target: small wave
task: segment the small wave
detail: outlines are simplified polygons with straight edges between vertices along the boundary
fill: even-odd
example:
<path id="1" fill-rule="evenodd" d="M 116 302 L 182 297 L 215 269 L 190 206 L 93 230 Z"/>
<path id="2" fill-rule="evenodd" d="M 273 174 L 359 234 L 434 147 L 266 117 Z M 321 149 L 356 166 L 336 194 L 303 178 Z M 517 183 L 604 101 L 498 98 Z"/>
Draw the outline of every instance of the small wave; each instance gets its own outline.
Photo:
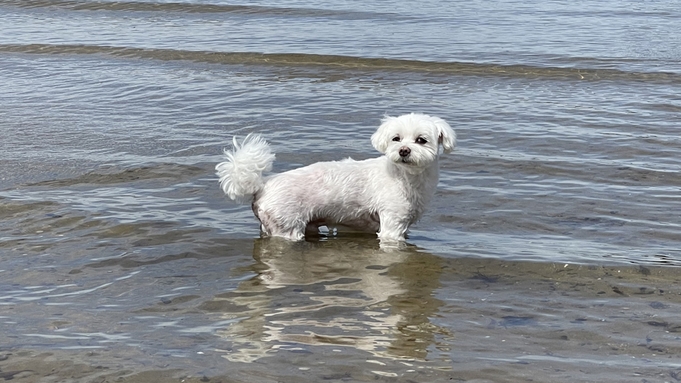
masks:
<path id="1" fill-rule="evenodd" d="M 256 16 L 317 17 L 340 19 L 371 19 L 388 17 L 392 19 L 399 18 L 399 15 L 370 12 L 365 12 L 311 8 L 269 7 L 271 6 L 185 3 L 179 2 L 162 3 L 152 2 L 106 1 L 89 2 L 81 1 L 37 0 L 0 0 L 0 5 L 24 8 L 53 8 L 71 11 L 157 12 L 194 13 L 226 13 L 243 14 Z"/>
<path id="2" fill-rule="evenodd" d="M 295 67 L 299 68 L 308 67 L 364 71 L 408 72 L 466 76 L 524 78 L 595 81 L 628 81 L 671 84 L 681 84 L 681 74 L 666 72 L 632 72 L 615 69 L 603 69 L 560 67 L 543 67 L 524 65 L 506 65 L 483 63 L 459 62 L 440 62 L 385 58 L 372 58 L 336 55 L 293 53 L 224 52 L 208 51 L 195 51 L 122 47 L 90 45 L 14 44 L 0 44 L 0 52 L 35 54 L 91 55 L 104 54 L 116 57 L 173 61 L 189 61 L 213 64 L 232 65 L 249 65 Z"/>
<path id="3" fill-rule="evenodd" d="M 109 185 L 162 178 L 169 178 L 177 180 L 178 178 L 194 176 L 204 174 L 205 170 L 199 167 L 168 163 L 162 163 L 143 167 L 127 169 L 118 171 L 114 170 L 107 173 L 92 172 L 72 178 L 43 181 L 26 185 L 28 186 L 51 187 L 68 187 L 81 184 L 102 185 Z"/>

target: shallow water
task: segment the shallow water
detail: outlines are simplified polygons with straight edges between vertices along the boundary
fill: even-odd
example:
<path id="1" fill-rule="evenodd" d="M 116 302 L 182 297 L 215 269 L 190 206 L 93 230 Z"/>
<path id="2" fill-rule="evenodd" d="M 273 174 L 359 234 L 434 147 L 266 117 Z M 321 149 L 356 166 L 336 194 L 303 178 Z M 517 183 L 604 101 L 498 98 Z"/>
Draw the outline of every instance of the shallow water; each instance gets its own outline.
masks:
<path id="1" fill-rule="evenodd" d="M 0 377 L 17 381 L 170 380 L 269 382 L 364 381 L 577 381 L 612 382 L 675 381 L 681 377 L 679 343 L 681 208 L 681 141 L 678 134 L 681 106 L 680 13 L 673 2 L 578 2 L 531 5 L 516 2 L 456 3 L 386 3 L 290 1 L 277 3 L 173 2 L 0 1 L 0 329 Z M 411 233 L 407 250 L 381 252 L 374 237 L 347 234 L 295 244 L 259 238 L 258 226 L 248 207 L 232 204 L 222 196 L 212 169 L 233 136 L 261 131 L 277 152 L 276 172 L 319 161 L 376 156 L 368 140 L 383 115 L 413 111 L 441 116 L 453 126 L 459 138 L 457 151 L 441 159 L 441 182 L 432 206 Z"/>

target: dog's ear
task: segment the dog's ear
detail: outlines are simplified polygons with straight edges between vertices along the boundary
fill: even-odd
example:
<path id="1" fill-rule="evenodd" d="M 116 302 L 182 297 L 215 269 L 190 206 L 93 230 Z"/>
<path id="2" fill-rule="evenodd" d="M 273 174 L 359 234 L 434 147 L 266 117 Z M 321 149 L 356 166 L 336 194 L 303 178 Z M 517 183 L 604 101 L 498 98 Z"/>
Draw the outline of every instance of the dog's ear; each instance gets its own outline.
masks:
<path id="1" fill-rule="evenodd" d="M 456 144 L 456 135 L 454 131 L 447 122 L 442 119 L 438 117 L 431 117 L 433 122 L 436 126 L 438 130 L 439 142 L 442 145 L 444 153 L 450 153 L 454 148 Z"/>
<path id="2" fill-rule="evenodd" d="M 385 153 L 388 147 L 390 139 L 389 135 L 391 130 L 390 127 L 396 119 L 395 117 L 391 117 L 386 115 L 383 119 L 381 124 L 375 133 L 372 135 L 371 140 L 372 145 L 381 153 Z"/>

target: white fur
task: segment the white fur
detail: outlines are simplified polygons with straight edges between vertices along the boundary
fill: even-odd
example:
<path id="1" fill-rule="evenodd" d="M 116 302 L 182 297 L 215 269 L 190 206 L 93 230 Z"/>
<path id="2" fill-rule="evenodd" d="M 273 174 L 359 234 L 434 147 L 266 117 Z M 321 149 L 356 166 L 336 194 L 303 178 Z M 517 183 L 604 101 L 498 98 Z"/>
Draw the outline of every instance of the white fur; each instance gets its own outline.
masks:
<path id="1" fill-rule="evenodd" d="M 233 151 L 224 151 L 227 161 L 217 164 L 216 169 L 222 189 L 231 199 L 240 202 L 250 202 L 254 194 L 260 190 L 264 186 L 262 172 L 272 170 L 272 164 L 275 159 L 275 155 L 271 151 L 269 145 L 260 135 L 254 134 L 250 134 L 243 140 L 240 146 L 235 137 L 233 139 Z"/>
<path id="2" fill-rule="evenodd" d="M 262 173 L 271 169 L 274 156 L 268 144 L 258 135 L 250 135 L 239 145 L 235 137 L 233 151 L 224 151 L 228 159 L 216 166 L 222 190 L 232 199 L 241 202 L 252 202 L 253 211 L 261 223 L 261 230 L 266 235 L 296 240 L 302 240 L 307 232 L 316 232 L 320 226 L 334 227 L 339 225 L 377 233 L 382 242 L 404 241 L 408 228 L 421 217 L 437 186 L 439 145 L 446 154 L 454 150 L 456 135 L 445 121 L 437 117 L 413 113 L 395 117 L 385 117 L 377 131 L 371 136 L 371 143 L 385 156 L 359 161 L 350 159 L 318 163 L 263 178 Z"/>

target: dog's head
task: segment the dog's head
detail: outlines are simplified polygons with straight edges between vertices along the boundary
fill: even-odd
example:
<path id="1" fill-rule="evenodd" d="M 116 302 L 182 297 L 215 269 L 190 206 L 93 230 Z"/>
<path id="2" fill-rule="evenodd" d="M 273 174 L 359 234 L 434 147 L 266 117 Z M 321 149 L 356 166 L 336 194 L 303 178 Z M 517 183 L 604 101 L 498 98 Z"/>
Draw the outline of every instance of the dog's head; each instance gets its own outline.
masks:
<path id="1" fill-rule="evenodd" d="M 427 167 L 436 160 L 439 152 L 439 146 L 441 145 L 444 153 L 450 153 L 454 148 L 456 140 L 456 134 L 447 123 L 440 118 L 422 114 L 412 113 L 396 117 L 386 116 L 377 131 L 372 135 L 371 140 L 373 146 L 395 163 L 421 168 Z"/>

